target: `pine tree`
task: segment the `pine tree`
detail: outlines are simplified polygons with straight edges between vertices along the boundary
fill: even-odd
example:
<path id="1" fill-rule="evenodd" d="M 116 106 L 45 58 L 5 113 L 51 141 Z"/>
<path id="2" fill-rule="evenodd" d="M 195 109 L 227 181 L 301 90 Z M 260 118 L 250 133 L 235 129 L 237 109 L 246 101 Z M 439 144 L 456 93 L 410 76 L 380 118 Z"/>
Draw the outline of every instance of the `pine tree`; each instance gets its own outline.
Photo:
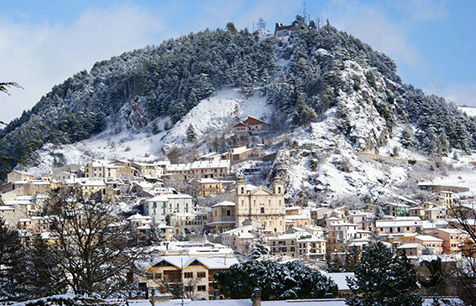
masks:
<path id="1" fill-rule="evenodd" d="M 196 133 L 192 125 L 190 124 L 187 129 L 186 131 L 187 141 L 191 143 L 193 143 L 196 139 Z"/>
<path id="2" fill-rule="evenodd" d="M 255 260 L 262 258 L 264 255 L 268 255 L 269 254 L 269 250 L 267 245 L 262 230 L 260 229 L 257 234 L 257 238 L 254 246 L 250 254 L 251 258 Z"/>
<path id="3" fill-rule="evenodd" d="M 423 301 L 418 291 L 416 280 L 416 274 L 415 270 L 404 253 L 394 255 L 384 243 L 380 242 L 376 242 L 365 250 L 360 261 L 355 267 L 355 278 L 347 278 L 347 283 L 353 294 L 346 299 L 346 305 L 353 306 L 401 306 L 399 305 L 411 306 L 422 305 Z"/>
<path id="4" fill-rule="evenodd" d="M 21 298 L 22 296 L 21 292 L 23 291 L 21 288 L 23 281 L 20 276 L 22 275 L 22 270 L 24 269 L 23 262 L 24 255 L 21 242 L 17 231 L 10 228 L 0 217 L 0 301 L 5 300 Z"/>
<path id="5" fill-rule="evenodd" d="M 159 226 L 159 223 L 153 218 L 151 223 L 150 225 L 149 236 L 149 240 L 152 245 L 161 245 L 162 242 L 166 240 L 164 235 L 162 231 Z"/>
<path id="6" fill-rule="evenodd" d="M 293 123 L 296 125 L 303 125 L 308 123 L 315 119 L 317 116 L 314 110 L 306 104 L 304 94 L 302 94 L 298 96 L 298 97 L 296 105 L 296 109 L 294 113 L 293 114 Z"/>

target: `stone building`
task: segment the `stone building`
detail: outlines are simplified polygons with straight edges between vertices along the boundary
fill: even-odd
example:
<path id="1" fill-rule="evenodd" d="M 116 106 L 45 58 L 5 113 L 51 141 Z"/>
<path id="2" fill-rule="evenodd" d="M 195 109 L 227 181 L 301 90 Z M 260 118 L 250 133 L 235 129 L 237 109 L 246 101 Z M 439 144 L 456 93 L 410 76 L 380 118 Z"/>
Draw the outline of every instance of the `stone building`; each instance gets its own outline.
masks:
<path id="1" fill-rule="evenodd" d="M 285 232 L 285 215 L 286 217 L 284 198 L 285 189 L 284 184 L 279 175 L 275 178 L 272 184 L 272 189 L 261 186 L 257 187 L 246 183 L 242 175 L 236 183 L 235 196 L 235 222 L 238 227 L 242 225 L 245 220 L 255 220 L 261 223 L 265 232 L 281 234 Z"/>

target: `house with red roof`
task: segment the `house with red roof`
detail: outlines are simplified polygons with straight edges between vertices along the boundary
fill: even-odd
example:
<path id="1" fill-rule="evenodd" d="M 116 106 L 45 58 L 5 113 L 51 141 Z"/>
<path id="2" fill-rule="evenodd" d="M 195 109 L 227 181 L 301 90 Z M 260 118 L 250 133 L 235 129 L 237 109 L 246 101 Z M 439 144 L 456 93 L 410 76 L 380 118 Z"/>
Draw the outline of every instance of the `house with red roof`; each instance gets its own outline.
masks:
<path id="1" fill-rule="evenodd" d="M 249 117 L 245 120 L 237 124 L 233 127 L 235 135 L 239 136 L 250 135 L 258 134 L 262 133 L 267 130 L 269 125 L 265 122 L 261 120 L 248 116 Z"/>

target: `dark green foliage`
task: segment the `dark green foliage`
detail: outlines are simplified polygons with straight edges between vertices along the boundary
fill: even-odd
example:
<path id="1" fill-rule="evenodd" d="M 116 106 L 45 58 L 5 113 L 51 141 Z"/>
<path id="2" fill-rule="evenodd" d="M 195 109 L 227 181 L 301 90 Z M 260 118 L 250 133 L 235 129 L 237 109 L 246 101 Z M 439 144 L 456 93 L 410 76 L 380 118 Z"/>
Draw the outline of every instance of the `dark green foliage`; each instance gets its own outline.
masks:
<path id="1" fill-rule="evenodd" d="M 346 299 L 346 305 L 355 306 L 411 306 L 422 305 L 423 301 L 418 291 L 418 287 L 416 281 L 416 274 L 415 270 L 404 253 L 400 254 L 394 254 L 381 242 L 376 242 L 364 251 L 361 260 L 355 267 L 355 279 L 348 278 L 347 282 L 352 291 L 353 295 Z"/>
<path id="2" fill-rule="evenodd" d="M 193 143 L 196 139 L 196 133 L 192 125 L 189 125 L 186 132 L 187 137 L 187 141 L 191 143 Z"/>
<path id="3" fill-rule="evenodd" d="M 232 266 L 229 271 L 218 273 L 214 275 L 219 284 L 221 293 L 228 298 L 237 299 L 249 298 L 255 288 L 260 288 L 262 293 L 262 300 L 302 299 L 313 298 L 322 298 L 329 294 L 337 295 L 337 286 L 330 280 L 317 271 L 297 263 L 293 262 L 282 264 L 272 261 L 264 261 L 255 263 L 249 262 L 239 265 Z"/>
<path id="4" fill-rule="evenodd" d="M 23 252 L 21 242 L 17 231 L 12 229 L 6 225 L 2 218 L 0 218 L 0 301 L 21 298 L 24 293 L 24 289 L 21 286 L 23 280 L 21 276 L 23 268 Z"/>

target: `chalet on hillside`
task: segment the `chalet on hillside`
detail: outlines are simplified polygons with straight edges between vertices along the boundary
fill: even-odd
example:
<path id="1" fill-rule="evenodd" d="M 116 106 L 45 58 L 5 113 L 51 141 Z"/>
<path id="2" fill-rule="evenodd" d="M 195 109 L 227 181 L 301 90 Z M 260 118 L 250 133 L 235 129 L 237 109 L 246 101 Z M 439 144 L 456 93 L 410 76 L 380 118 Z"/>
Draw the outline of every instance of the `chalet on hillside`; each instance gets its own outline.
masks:
<path id="1" fill-rule="evenodd" d="M 258 134 L 262 133 L 267 130 L 269 125 L 265 122 L 255 118 L 249 116 L 246 120 L 239 123 L 234 126 L 233 128 L 235 135 L 239 136 L 248 135 Z"/>

